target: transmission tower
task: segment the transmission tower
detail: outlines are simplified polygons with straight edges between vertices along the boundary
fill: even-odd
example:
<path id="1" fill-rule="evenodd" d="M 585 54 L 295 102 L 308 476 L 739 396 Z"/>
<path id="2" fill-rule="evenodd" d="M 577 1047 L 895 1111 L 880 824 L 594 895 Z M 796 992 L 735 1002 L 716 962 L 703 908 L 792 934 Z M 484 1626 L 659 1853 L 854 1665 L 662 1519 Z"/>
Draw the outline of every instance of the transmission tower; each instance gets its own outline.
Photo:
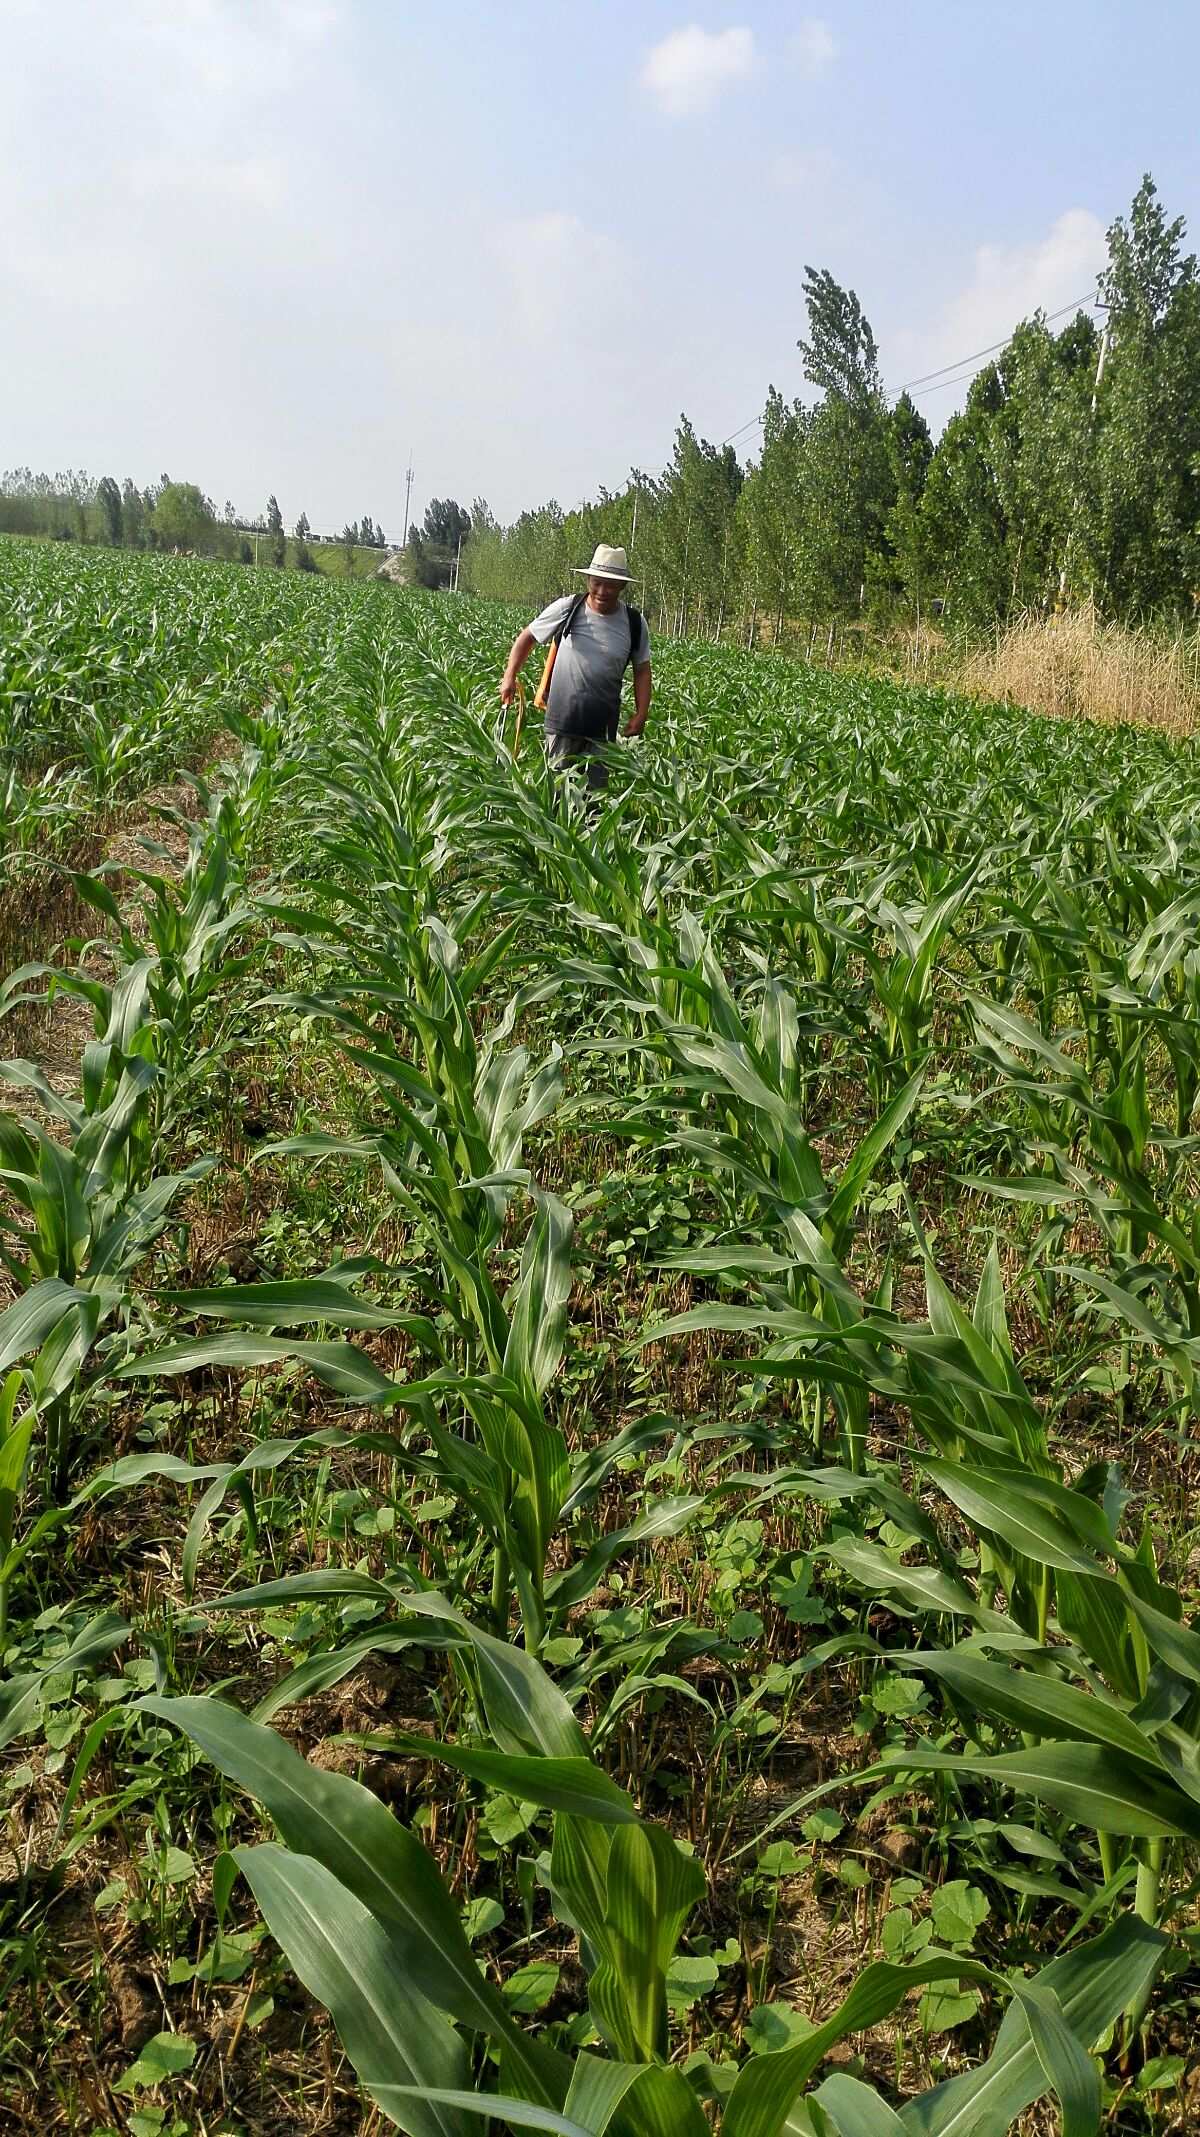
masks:
<path id="1" fill-rule="evenodd" d="M 414 477 L 414 469 L 412 463 L 412 450 L 410 446 L 409 464 L 406 473 L 406 498 L 404 518 L 404 531 L 401 545 L 402 549 L 406 547 L 410 513 L 411 490 Z"/>

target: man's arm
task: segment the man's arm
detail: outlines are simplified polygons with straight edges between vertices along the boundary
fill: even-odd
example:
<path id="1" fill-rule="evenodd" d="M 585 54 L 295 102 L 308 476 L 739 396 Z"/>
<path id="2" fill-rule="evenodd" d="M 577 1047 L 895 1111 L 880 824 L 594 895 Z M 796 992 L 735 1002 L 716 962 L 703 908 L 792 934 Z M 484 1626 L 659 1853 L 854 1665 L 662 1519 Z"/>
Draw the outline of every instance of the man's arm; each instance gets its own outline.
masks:
<path id="1" fill-rule="evenodd" d="M 633 683 L 635 709 L 625 729 L 626 737 L 633 738 L 639 735 L 645 727 L 652 695 L 652 671 L 650 662 L 646 661 L 634 668 Z"/>
<path id="2" fill-rule="evenodd" d="M 513 644 L 499 689 L 501 704 L 507 707 L 515 696 L 517 676 L 533 649 L 538 642 L 532 630 L 527 627 L 518 636 Z"/>

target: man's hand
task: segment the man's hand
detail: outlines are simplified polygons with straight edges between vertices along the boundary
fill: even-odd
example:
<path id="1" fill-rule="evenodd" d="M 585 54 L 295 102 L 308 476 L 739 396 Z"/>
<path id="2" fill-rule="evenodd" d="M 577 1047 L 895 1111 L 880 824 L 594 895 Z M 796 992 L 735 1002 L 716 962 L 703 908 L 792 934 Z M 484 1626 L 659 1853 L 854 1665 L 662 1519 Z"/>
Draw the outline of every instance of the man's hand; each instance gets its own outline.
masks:
<path id="1" fill-rule="evenodd" d="M 520 671 L 537 641 L 531 631 L 527 628 L 519 634 L 510 651 L 509 658 L 499 688 L 500 704 L 506 709 L 510 706 L 517 692 L 517 681 Z"/>
<path id="2" fill-rule="evenodd" d="M 634 700 L 634 711 L 625 730 L 627 738 L 639 737 L 646 723 L 652 695 L 652 673 L 650 664 L 648 660 L 635 668 L 633 678 Z"/>

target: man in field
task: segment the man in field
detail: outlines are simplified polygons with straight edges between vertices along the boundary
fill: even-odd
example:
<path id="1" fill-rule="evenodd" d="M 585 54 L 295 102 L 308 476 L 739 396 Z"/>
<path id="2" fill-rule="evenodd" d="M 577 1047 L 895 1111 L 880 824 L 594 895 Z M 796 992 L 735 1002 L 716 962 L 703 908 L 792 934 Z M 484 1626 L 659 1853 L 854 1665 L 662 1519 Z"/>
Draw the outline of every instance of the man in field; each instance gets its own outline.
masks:
<path id="1" fill-rule="evenodd" d="M 587 594 L 567 595 L 550 603 L 514 641 L 500 686 L 501 703 L 507 707 L 515 695 L 518 674 L 535 646 L 553 642 L 554 658 L 545 710 L 545 741 L 550 762 L 556 769 L 580 762 L 591 788 L 602 788 L 608 780 L 604 753 L 617 736 L 625 669 L 633 666 L 634 711 L 625 728 L 627 738 L 639 735 L 646 724 L 652 689 L 649 635 L 643 617 L 620 598 L 630 579 L 624 549 L 600 544 L 585 571 Z"/>

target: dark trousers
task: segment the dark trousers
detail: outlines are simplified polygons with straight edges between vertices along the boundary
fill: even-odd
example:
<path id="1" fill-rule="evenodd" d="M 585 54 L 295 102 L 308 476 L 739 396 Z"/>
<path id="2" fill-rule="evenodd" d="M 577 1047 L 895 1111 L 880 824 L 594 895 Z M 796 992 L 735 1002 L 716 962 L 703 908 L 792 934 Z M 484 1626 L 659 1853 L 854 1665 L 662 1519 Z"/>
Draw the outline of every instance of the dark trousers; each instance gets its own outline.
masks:
<path id="1" fill-rule="evenodd" d="M 608 784 L 609 768 L 603 754 L 610 748 L 615 736 L 592 737 L 565 732 L 547 730 L 544 738 L 550 767 L 558 773 L 576 765 L 583 772 L 589 789 L 602 790 Z"/>

